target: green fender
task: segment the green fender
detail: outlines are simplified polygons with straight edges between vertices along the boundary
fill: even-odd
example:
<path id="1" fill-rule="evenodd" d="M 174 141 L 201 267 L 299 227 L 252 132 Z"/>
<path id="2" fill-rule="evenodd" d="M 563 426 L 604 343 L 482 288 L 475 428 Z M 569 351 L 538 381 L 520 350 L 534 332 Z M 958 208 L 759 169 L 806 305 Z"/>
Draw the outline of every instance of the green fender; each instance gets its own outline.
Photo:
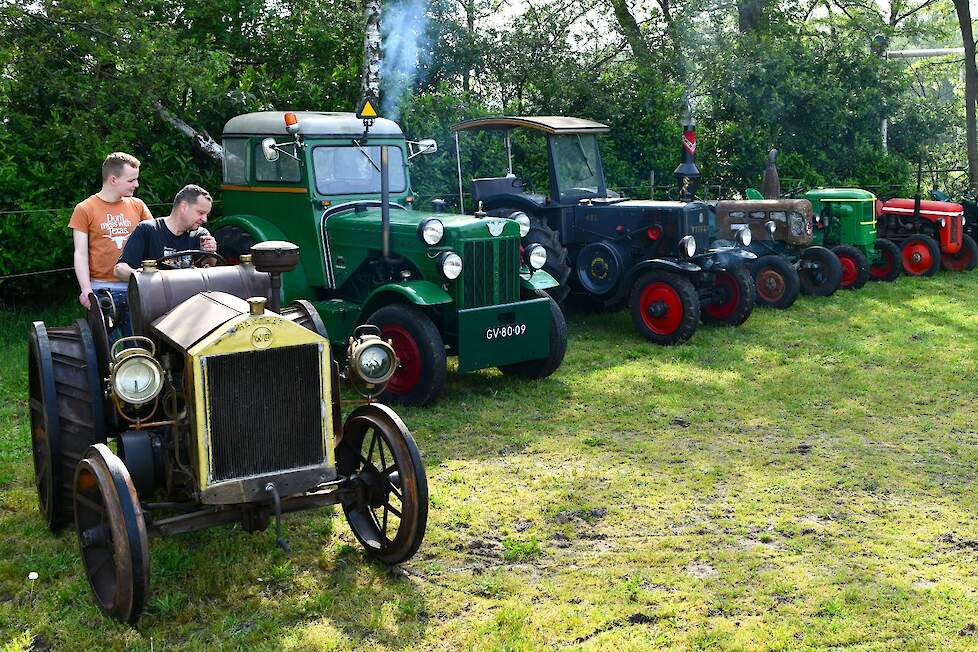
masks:
<path id="1" fill-rule="evenodd" d="M 258 242 L 277 240 L 282 241 L 289 240 L 279 228 L 266 219 L 252 215 L 234 215 L 223 217 L 214 223 L 211 229 L 212 232 L 224 227 L 235 226 L 240 228 L 247 232 Z M 313 295 L 311 283 L 300 258 L 294 270 L 283 275 L 283 283 L 284 303 L 297 299 L 308 299 Z M 317 251 L 316 256 L 321 256 Z"/>
<path id="2" fill-rule="evenodd" d="M 521 284 L 521 288 L 529 290 L 544 290 L 558 286 L 560 284 L 549 273 L 543 270 L 539 270 L 526 277 L 521 272 L 520 280 Z"/>
<path id="3" fill-rule="evenodd" d="M 362 322 L 375 311 L 384 305 L 398 301 L 412 304 L 421 307 L 451 303 L 455 300 L 442 288 L 433 282 L 421 280 L 416 280 L 404 282 L 385 284 L 375 289 L 368 297 L 360 313 Z"/>

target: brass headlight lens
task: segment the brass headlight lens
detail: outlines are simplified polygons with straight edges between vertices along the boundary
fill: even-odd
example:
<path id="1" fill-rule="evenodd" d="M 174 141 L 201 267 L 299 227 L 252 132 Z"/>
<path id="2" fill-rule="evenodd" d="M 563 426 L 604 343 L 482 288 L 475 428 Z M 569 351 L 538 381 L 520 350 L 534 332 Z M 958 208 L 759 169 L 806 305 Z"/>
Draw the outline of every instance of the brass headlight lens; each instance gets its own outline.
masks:
<path id="1" fill-rule="evenodd" d="M 134 405 L 142 405 L 155 399 L 163 388 L 163 372 L 158 362 L 150 356 L 148 351 L 138 349 L 134 350 L 130 349 L 112 369 L 110 381 L 114 393 L 124 402 Z"/>
<path id="2" fill-rule="evenodd" d="M 355 361 L 356 373 L 366 382 L 377 385 L 386 383 L 396 370 L 396 358 L 391 347 L 383 342 L 372 342 L 358 351 L 358 355 Z"/>

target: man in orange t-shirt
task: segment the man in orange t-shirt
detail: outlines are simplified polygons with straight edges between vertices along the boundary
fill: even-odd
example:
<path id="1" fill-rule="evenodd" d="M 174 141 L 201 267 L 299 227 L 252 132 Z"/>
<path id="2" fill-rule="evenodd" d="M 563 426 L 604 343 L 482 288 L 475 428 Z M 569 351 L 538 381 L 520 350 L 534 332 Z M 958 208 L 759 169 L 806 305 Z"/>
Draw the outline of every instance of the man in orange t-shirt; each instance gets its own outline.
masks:
<path id="1" fill-rule="evenodd" d="M 126 285 L 114 277 L 113 269 L 129 236 L 139 222 L 153 218 L 145 203 L 132 195 L 138 186 L 139 160 L 126 153 L 116 152 L 108 155 L 102 165 L 102 187 L 100 191 L 76 205 L 68 225 L 73 231 L 74 255 L 74 268 L 80 289 L 79 302 L 85 309 L 91 309 L 89 295 L 93 290 L 106 289 L 111 293 L 124 335 L 129 335 L 128 312 L 126 301 Z"/>

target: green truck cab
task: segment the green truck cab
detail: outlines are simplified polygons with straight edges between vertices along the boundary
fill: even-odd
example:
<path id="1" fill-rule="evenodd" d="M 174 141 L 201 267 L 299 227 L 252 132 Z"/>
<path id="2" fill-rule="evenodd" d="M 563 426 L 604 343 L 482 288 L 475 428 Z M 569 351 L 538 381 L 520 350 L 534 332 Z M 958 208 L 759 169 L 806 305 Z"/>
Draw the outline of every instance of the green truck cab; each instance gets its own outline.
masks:
<path id="1" fill-rule="evenodd" d="M 858 188 L 821 188 L 806 192 L 803 197 L 811 202 L 815 221 L 814 244 L 839 248 L 838 244 L 852 249 L 845 260 L 840 253 L 839 257 L 843 264 L 843 284 L 847 282 L 847 277 L 867 275 L 872 280 L 892 281 L 900 275 L 900 249 L 891 241 L 877 236 L 876 220 L 877 212 L 877 199 L 873 193 Z"/>
<path id="2" fill-rule="evenodd" d="M 281 241 L 298 243 L 301 254 L 296 269 L 282 275 L 283 300 L 308 299 L 322 317 L 335 350 L 343 350 L 357 326 L 368 322 L 380 327 L 382 337 L 393 344 L 400 364 L 382 399 L 423 406 L 438 397 L 446 378 L 446 356 L 457 356 L 459 372 L 497 366 L 503 373 L 533 378 L 547 377 L 560 366 L 566 347 L 566 326 L 560 309 L 542 292 L 558 283 L 542 269 L 547 252 L 520 246 L 521 231 L 529 227 L 511 219 L 414 210 L 409 170 L 411 157 L 437 150 L 434 141 L 407 141 L 396 122 L 377 117 L 367 125 L 353 113 L 288 112 L 272 111 L 240 115 L 226 122 L 223 133 L 224 161 L 222 193 L 223 215 L 212 224 L 220 252 L 232 263 L 248 253 L 254 242 Z"/>

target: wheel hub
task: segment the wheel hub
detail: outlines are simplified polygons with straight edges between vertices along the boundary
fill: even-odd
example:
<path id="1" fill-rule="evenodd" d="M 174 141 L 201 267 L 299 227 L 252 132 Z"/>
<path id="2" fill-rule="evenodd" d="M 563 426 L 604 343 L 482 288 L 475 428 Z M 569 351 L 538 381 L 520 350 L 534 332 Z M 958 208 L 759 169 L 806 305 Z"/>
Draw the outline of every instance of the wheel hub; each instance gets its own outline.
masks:
<path id="1" fill-rule="evenodd" d="M 668 312 L 668 305 L 663 301 L 659 300 L 650 304 L 647 310 L 648 315 L 653 318 L 659 318 L 665 316 Z"/>

